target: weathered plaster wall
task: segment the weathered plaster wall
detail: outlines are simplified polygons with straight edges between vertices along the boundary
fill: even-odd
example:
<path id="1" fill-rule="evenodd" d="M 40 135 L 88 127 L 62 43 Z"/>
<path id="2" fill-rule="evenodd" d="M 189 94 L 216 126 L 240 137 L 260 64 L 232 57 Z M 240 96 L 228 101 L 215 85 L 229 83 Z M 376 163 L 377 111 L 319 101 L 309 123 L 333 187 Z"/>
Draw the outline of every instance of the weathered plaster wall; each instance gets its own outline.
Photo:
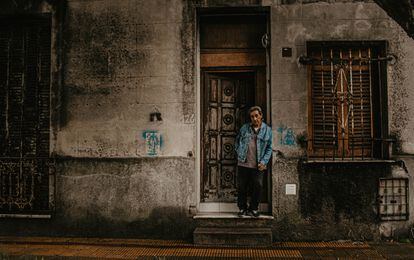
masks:
<path id="1" fill-rule="evenodd" d="M 274 234 L 277 239 L 336 239 L 345 238 L 362 239 L 361 234 L 370 234 L 370 238 L 377 238 L 378 226 L 342 218 L 340 225 L 331 226 L 337 222 L 327 199 L 319 216 L 324 217 L 316 224 L 300 215 L 302 205 L 298 195 L 285 195 L 285 183 L 296 184 L 299 190 L 314 187 L 315 183 L 301 175 L 303 170 L 298 162 L 305 152 L 299 140 L 306 137 L 307 109 L 306 68 L 298 63 L 299 56 L 306 53 L 306 40 L 388 40 L 389 52 L 397 56 L 397 64 L 388 66 L 389 104 L 389 117 L 390 131 L 398 140 L 394 152 L 414 154 L 414 105 L 410 98 L 414 89 L 414 83 L 410 78 L 414 71 L 414 43 L 396 23 L 372 1 L 329 1 L 243 0 L 237 1 L 125 0 L 121 1 L 99 0 L 68 0 L 65 6 L 65 16 L 61 17 L 63 32 L 62 65 L 56 60 L 53 65 L 55 105 L 53 126 L 52 151 L 57 157 L 56 215 L 51 221 L 27 222 L 2 222 L 11 234 L 44 233 L 105 235 L 153 235 L 186 237 L 192 227 L 187 212 L 189 205 L 196 205 L 196 165 L 193 157 L 196 147 L 195 97 L 196 85 L 195 42 L 196 32 L 195 7 L 240 6 L 271 6 L 271 103 L 275 150 L 273 165 L 272 211 L 275 217 Z M 388 223 L 382 225 L 383 230 L 405 228 L 413 221 L 396 226 Z M 281 47 L 292 47 L 292 58 L 281 58 Z M 163 120 L 159 122 L 149 122 L 149 114 L 158 110 Z M 414 171 L 410 155 L 401 159 L 407 161 L 409 179 Z M 54 12 L 46 3 L 35 9 Z M 58 42 L 58 27 L 55 26 L 54 43 Z M 59 46 L 53 46 L 57 56 Z M 60 82 L 59 70 L 64 71 Z M 149 142 L 143 137 L 152 137 Z M 348 180 L 347 184 L 353 184 L 353 180 Z"/>
<path id="2" fill-rule="evenodd" d="M 149 217 L 155 208 L 166 207 L 174 207 L 185 212 L 192 201 L 193 190 L 192 185 L 194 178 L 193 174 L 187 174 L 193 172 L 194 161 L 190 159 L 172 158 L 158 159 L 154 158 L 132 159 L 93 159 L 89 158 L 80 160 L 74 159 L 66 159 L 59 162 L 57 170 L 59 174 L 57 186 L 59 193 L 57 199 L 60 203 L 57 204 L 58 212 L 63 214 L 65 218 L 75 221 L 90 218 L 98 218 L 116 222 L 132 222 L 137 219 Z"/>
<path id="3" fill-rule="evenodd" d="M 162 136 L 162 146 L 156 155 L 161 156 L 187 156 L 187 151 L 194 151 L 194 95 L 185 95 L 182 74 L 181 38 L 182 20 L 182 1 L 147 1 L 131 0 L 118 2 L 102 0 L 80 1 L 73 0 L 68 2 L 65 30 L 65 47 L 66 59 L 64 75 L 64 105 L 61 125 L 56 140 L 56 153 L 63 156 L 84 157 L 128 157 L 147 156 L 146 145 L 143 133 L 148 130 L 157 130 Z M 162 122 L 149 122 L 150 112 L 161 112 Z"/>
<path id="4" fill-rule="evenodd" d="M 114 235 L 156 235 L 162 233 L 166 236 L 177 234 L 181 237 L 189 234 L 185 228 L 177 232 L 171 225 L 180 218 L 176 226 L 192 227 L 187 215 L 189 205 L 195 203 L 194 178 L 194 159 L 191 155 L 194 151 L 195 136 L 194 113 L 194 93 L 185 89 L 183 70 L 190 75 L 180 50 L 188 43 L 181 42 L 183 27 L 182 5 L 180 1 L 128 1 L 117 2 L 109 1 L 67 1 L 63 23 L 63 79 L 56 98 L 57 106 L 55 134 L 52 140 L 52 152 L 57 156 L 56 185 L 56 213 L 51 223 L 57 222 L 60 227 L 50 233 L 57 233 L 66 228 L 72 228 L 75 233 L 115 230 Z M 149 122 L 150 112 L 161 112 L 162 122 Z M 148 142 L 146 134 L 154 134 L 154 139 Z"/>
<path id="5" fill-rule="evenodd" d="M 187 86 L 193 86 L 193 65 L 189 60 L 194 56 L 182 54 L 182 50 L 189 49 L 194 37 L 186 33 L 187 20 L 182 1 L 150 1 L 136 0 L 120 1 L 100 0 L 82 1 L 72 0 L 67 2 L 64 30 L 64 52 L 63 81 L 58 131 L 54 141 L 54 152 L 58 158 L 57 175 L 57 189 L 56 208 L 57 216 L 70 222 L 86 223 L 98 218 L 105 223 L 132 223 L 138 220 L 154 218 L 153 211 L 164 208 L 167 217 L 171 211 L 186 214 L 190 205 L 195 205 L 194 147 L 195 143 L 194 89 Z M 161 121 L 149 122 L 152 111 L 161 113 Z"/>
<path id="6" fill-rule="evenodd" d="M 52 234 L 82 234 L 119 236 L 138 235 L 182 237 L 189 236 L 191 229 L 191 220 L 188 215 L 188 207 L 196 203 L 195 180 L 195 101 L 194 74 L 195 10 L 189 10 L 181 0 L 160 0 L 156 1 L 136 0 L 113 1 L 107 0 L 76 0 L 60 1 L 57 10 L 54 4 L 33 0 L 23 4 L 9 1 L 1 14 L 28 13 L 53 13 L 52 58 L 52 123 L 51 152 L 56 159 L 56 186 L 55 211 L 51 220 L 39 221 L 38 226 L 32 227 L 31 221 L 17 220 L 12 227 L 5 223 L 1 231 L 13 234 L 33 233 Z M 162 121 L 150 122 L 150 112 L 160 112 Z"/>
<path id="7" fill-rule="evenodd" d="M 96 208 L 94 218 L 99 216 L 110 221 L 130 221 L 151 216 L 151 210 L 158 207 L 171 206 L 186 209 L 197 201 L 194 181 L 196 168 L 192 159 L 185 159 L 189 151 L 194 152 L 196 140 L 194 108 L 195 100 L 195 23 L 195 7 L 238 6 L 261 5 L 256 1 L 237 1 L 233 2 L 209 1 L 172 1 L 167 4 L 163 1 L 152 2 L 132 0 L 114 4 L 109 1 L 70 1 L 68 5 L 65 72 L 64 77 L 64 99 L 60 127 L 56 141 L 56 153 L 63 156 L 80 157 L 146 157 L 148 152 L 143 134 L 148 130 L 153 130 L 162 135 L 163 144 L 157 151 L 157 158 L 145 163 L 147 169 L 160 169 L 147 172 L 133 165 L 121 170 L 118 162 L 103 164 L 91 161 L 63 163 L 65 169 L 58 182 L 61 190 L 69 190 L 71 194 L 77 194 L 85 190 L 91 192 L 90 199 L 75 195 L 58 197 L 62 205 L 61 212 L 67 212 L 71 218 L 88 219 L 92 215 L 81 213 L 89 208 Z M 288 3 L 275 1 L 262 1 L 263 5 L 271 5 L 271 105 L 275 148 L 278 152 L 274 155 L 272 210 L 277 219 L 276 226 L 288 218 L 299 219 L 292 227 L 307 227 L 306 219 L 298 216 L 302 206 L 299 195 L 285 195 L 285 184 L 298 184 L 299 191 L 315 184 L 302 176 L 303 172 L 298 163 L 305 151 L 300 140 L 306 138 L 307 122 L 307 69 L 298 63 L 299 56 L 306 53 L 306 40 L 388 40 L 389 52 L 397 55 L 397 63 L 388 67 L 390 132 L 399 140 L 394 150 L 401 153 L 411 153 L 413 120 L 409 115 L 414 112 L 409 97 L 414 86 L 408 76 L 412 74 L 413 52 L 413 41 L 384 11 L 371 1 L 316 1 Z M 370 230 L 373 238 L 377 237 L 378 229 L 367 223 L 355 223 L 347 218 L 341 218 L 341 228 L 335 231 L 326 226 L 324 236 L 334 238 L 346 237 L 351 229 L 355 238 Z M 172 180 L 164 167 L 156 168 L 157 164 L 165 165 L 167 156 L 177 157 L 168 163 L 178 179 Z M 149 113 L 154 111 L 155 107 L 162 113 L 163 122 L 149 123 Z M 326 223 L 318 227 L 335 223 L 338 219 L 329 219 L 329 196 L 325 196 L 325 211 L 320 216 L 327 215 Z M 281 47 L 291 47 L 294 52 L 291 58 L 281 58 Z M 295 236 L 298 240 L 319 232 L 305 231 Z M 133 189 L 135 183 L 140 183 L 149 190 Z M 361 186 L 360 182 L 348 178 L 347 184 Z M 178 202 L 161 199 L 168 195 L 177 198 Z M 161 188 L 161 193 L 148 196 L 149 191 L 155 192 Z M 103 173 L 100 169 L 103 165 L 110 170 Z M 148 202 L 145 206 L 138 201 L 143 199 Z M 98 184 L 102 189 L 96 188 L 94 183 Z M 91 174 L 85 169 L 93 169 Z M 275 234 L 282 239 L 284 235 Z M 129 208 L 126 213 L 122 208 Z M 182 163 L 187 160 L 193 163 Z"/>
<path id="8" fill-rule="evenodd" d="M 300 140 L 306 137 L 307 123 L 307 74 L 306 67 L 299 64 L 298 58 L 306 53 L 306 41 L 341 40 L 385 40 L 389 43 L 388 52 L 397 56 L 397 62 L 393 65 L 389 65 L 387 77 L 388 81 L 389 127 L 391 134 L 397 138 L 397 143 L 394 147 L 394 152 L 412 154 L 413 128 L 414 119 L 410 115 L 414 114 L 413 103 L 409 99 L 414 88 L 414 84 L 409 75 L 414 75 L 414 42 L 395 21 L 390 18 L 378 5 L 370 1 L 306 1 L 290 3 L 273 1 L 266 2 L 272 6 L 271 15 L 271 34 L 272 97 L 272 120 L 275 139 L 274 141 L 277 152 L 273 162 L 273 214 L 279 219 L 298 219 L 297 223 L 292 224 L 291 228 L 307 226 L 303 219 L 296 216 L 303 202 L 299 200 L 301 196 L 285 195 L 285 185 L 289 183 L 298 185 L 299 190 L 307 189 L 314 183 L 304 180 L 298 162 L 305 152 Z M 360 222 L 349 225 L 342 221 L 342 231 L 337 230 L 336 235 L 342 233 L 346 238 L 346 233 L 356 224 L 360 225 L 362 232 L 373 229 Z M 292 58 L 284 58 L 281 54 L 282 47 L 291 47 L 293 51 Z M 345 186 L 349 184 L 362 187 L 360 181 L 349 179 L 343 179 Z M 327 190 L 321 189 L 320 195 L 315 195 L 323 200 L 331 195 L 324 194 Z M 407 176 L 412 176 L 414 169 L 409 166 Z M 297 238 L 303 236 L 306 231 L 298 231 Z M 390 171 L 382 176 L 390 177 L 394 171 Z M 284 237 L 280 233 L 276 232 L 275 237 Z M 326 232 L 326 237 L 336 238 Z M 413 218 L 402 226 L 413 222 Z M 374 233 L 378 233 L 378 228 L 374 228 Z M 294 238 L 296 231 L 292 231 Z"/>
<path id="9" fill-rule="evenodd" d="M 393 54 L 397 57 L 397 62 L 393 65 L 389 65 L 387 78 L 388 82 L 389 125 L 391 134 L 397 138 L 398 144 L 395 151 L 410 154 L 414 153 L 413 142 L 414 138 L 412 134 L 414 121 L 409 115 L 414 112 L 414 103 L 408 100 L 414 88 L 414 83 L 409 76 L 413 74 L 414 52 L 414 42 L 395 21 L 390 18 L 377 4 L 369 1 L 345 1 L 322 2 L 287 5 L 275 5 L 272 9 L 272 22 L 272 105 L 275 129 L 275 133 L 278 138 L 276 148 L 286 154 L 293 156 L 298 156 L 301 152 L 284 143 L 287 141 L 282 138 L 287 136 L 279 127 L 286 129 L 292 129 L 296 137 L 306 130 L 307 118 L 301 115 L 307 115 L 306 69 L 297 62 L 300 55 L 306 54 L 306 41 L 317 40 L 385 40 L 389 42 L 388 53 Z M 281 47 L 293 47 L 293 56 L 289 58 L 281 58 Z M 288 113 L 284 108 L 284 104 L 290 108 Z"/>
<path id="10" fill-rule="evenodd" d="M 194 180 L 194 160 L 175 157 L 161 159 L 154 158 L 61 158 L 57 160 L 56 167 L 56 209 L 51 219 L 3 219 L 0 223 L 1 235 L 25 236 L 29 235 L 38 236 L 80 236 L 103 237 L 152 237 L 176 239 L 191 239 L 194 224 L 188 213 L 188 205 L 192 202 L 194 191 L 191 187 Z"/>

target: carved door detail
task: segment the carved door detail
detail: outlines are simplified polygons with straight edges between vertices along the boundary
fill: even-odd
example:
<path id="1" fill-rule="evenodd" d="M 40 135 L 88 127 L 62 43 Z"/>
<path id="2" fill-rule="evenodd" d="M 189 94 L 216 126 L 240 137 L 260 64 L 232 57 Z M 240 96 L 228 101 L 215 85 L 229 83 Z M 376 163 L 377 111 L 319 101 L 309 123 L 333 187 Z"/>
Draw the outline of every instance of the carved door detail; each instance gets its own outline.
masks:
<path id="1" fill-rule="evenodd" d="M 203 106 L 203 147 L 202 151 L 203 155 L 202 188 L 202 202 L 235 202 L 237 194 L 236 186 L 237 180 L 236 167 L 237 169 L 237 159 L 234 149 L 235 138 L 239 129 L 243 123 L 247 122 L 248 110 L 250 106 L 254 105 L 255 83 L 255 74 L 250 72 L 242 73 L 231 73 L 203 72 L 203 87 L 204 91 Z"/>

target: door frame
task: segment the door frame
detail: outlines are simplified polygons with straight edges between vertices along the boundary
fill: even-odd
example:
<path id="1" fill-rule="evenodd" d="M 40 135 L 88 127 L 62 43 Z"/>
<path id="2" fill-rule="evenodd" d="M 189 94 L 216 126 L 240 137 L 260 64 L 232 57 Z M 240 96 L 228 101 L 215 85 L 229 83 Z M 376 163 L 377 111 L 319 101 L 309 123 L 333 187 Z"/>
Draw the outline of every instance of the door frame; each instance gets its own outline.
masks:
<path id="1" fill-rule="evenodd" d="M 238 211 L 236 203 L 230 203 L 222 202 L 210 203 L 201 202 L 201 189 L 202 157 L 202 151 L 203 147 L 202 142 L 203 137 L 202 128 L 203 121 L 202 106 L 203 91 L 202 86 L 202 74 L 204 71 L 221 72 L 256 72 L 258 66 L 248 67 L 237 66 L 227 67 L 219 67 L 201 68 L 200 33 L 199 35 L 200 26 L 200 15 L 229 14 L 253 15 L 257 14 L 266 16 L 266 31 L 270 41 L 270 8 L 266 7 L 259 8 L 197 8 L 196 13 L 196 25 L 195 42 L 196 46 L 195 65 L 196 99 L 196 122 L 195 167 L 195 183 L 196 207 L 198 212 L 234 212 Z M 271 50 L 270 46 L 265 49 L 266 62 L 264 66 L 265 72 L 266 96 L 265 105 L 267 124 L 271 126 L 272 117 L 271 116 L 271 76 L 270 78 L 271 67 L 270 60 Z M 268 201 L 267 205 L 262 204 L 258 207 L 260 211 L 272 214 L 272 196 L 273 192 L 272 177 L 272 160 L 270 160 L 270 166 L 268 172 L 268 184 L 267 191 Z"/>
<path id="2" fill-rule="evenodd" d="M 198 187 L 197 206 L 199 212 L 237 212 L 238 210 L 236 203 L 222 202 L 201 202 L 202 186 L 202 179 L 201 175 L 204 171 L 203 166 L 204 149 L 203 144 L 203 140 L 204 136 L 202 132 L 204 128 L 203 118 L 205 113 L 204 108 L 204 99 L 203 95 L 205 91 L 203 83 L 205 82 L 204 73 L 253 73 L 255 78 L 255 97 L 257 93 L 257 87 L 260 82 L 257 75 L 261 72 L 266 74 L 265 68 L 261 65 L 256 67 L 216 67 L 200 68 L 199 72 L 200 76 L 198 94 L 199 92 L 198 102 L 197 106 L 201 109 L 198 112 L 198 135 L 197 144 L 199 145 L 197 149 L 198 154 L 197 158 L 199 159 L 197 163 L 199 168 L 197 183 Z M 260 212 L 270 212 L 271 206 L 271 198 L 272 190 L 271 192 L 272 172 L 271 166 L 267 172 L 267 203 L 260 203 L 259 208 Z M 268 107 L 267 85 L 265 81 L 266 86 L 265 93 L 266 91 L 266 99 L 263 103 L 267 105 L 264 109 L 266 112 L 265 118 L 270 120 L 270 115 Z M 260 79 L 266 81 L 266 77 Z M 264 121 L 268 123 L 268 120 Z"/>

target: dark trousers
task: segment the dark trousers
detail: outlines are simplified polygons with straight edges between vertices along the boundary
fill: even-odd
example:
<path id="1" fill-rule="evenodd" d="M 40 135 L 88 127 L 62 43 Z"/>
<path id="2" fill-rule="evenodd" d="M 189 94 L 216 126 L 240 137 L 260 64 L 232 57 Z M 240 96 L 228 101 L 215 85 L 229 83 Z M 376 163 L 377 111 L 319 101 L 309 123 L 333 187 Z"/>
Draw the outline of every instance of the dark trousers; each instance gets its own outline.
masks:
<path id="1" fill-rule="evenodd" d="M 239 209 L 243 209 L 258 210 L 259 203 L 260 201 L 263 184 L 263 172 L 253 168 L 248 168 L 239 166 L 238 169 L 237 181 L 238 183 L 238 198 L 237 202 Z M 249 208 L 247 206 L 247 197 L 250 190 L 251 192 L 251 200 Z"/>

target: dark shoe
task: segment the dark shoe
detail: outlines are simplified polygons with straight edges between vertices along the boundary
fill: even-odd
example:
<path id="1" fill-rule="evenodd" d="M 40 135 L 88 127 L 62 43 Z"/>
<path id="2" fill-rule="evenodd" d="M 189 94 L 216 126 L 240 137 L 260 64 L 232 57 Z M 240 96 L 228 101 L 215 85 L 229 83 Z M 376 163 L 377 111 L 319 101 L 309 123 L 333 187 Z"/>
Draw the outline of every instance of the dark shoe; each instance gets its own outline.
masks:
<path id="1" fill-rule="evenodd" d="M 259 217 L 260 215 L 258 211 L 259 210 L 251 210 L 250 212 L 251 216 L 255 217 Z"/>
<path id="2" fill-rule="evenodd" d="M 247 210 L 243 209 L 242 209 L 236 214 L 240 217 L 247 216 L 247 212 L 248 214 Z"/>

